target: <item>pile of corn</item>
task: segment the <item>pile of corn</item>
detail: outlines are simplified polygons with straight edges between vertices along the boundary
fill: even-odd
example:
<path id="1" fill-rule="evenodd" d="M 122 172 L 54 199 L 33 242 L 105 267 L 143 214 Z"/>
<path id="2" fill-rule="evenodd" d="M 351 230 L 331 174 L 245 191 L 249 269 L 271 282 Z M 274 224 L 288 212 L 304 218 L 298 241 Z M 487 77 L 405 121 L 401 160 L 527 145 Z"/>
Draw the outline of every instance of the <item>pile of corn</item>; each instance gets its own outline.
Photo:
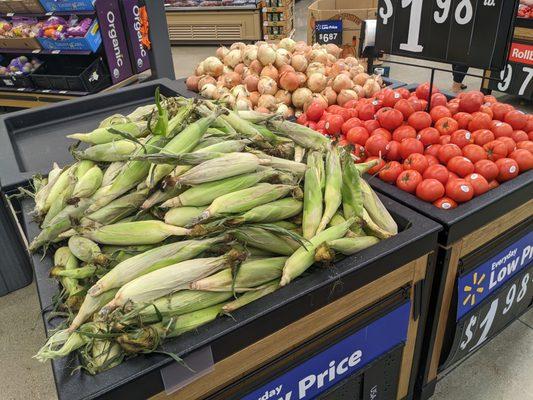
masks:
<path id="1" fill-rule="evenodd" d="M 194 329 L 223 314 L 231 312 L 290 283 L 317 262 L 328 263 L 343 255 L 351 255 L 397 233 L 397 226 L 379 199 L 360 175 L 373 165 L 353 164 L 350 153 L 314 131 L 297 124 L 253 112 L 233 112 L 210 102 L 175 98 L 160 99 L 156 92 L 156 104 L 138 109 L 128 116 L 114 115 L 103 121 L 97 129 L 89 133 L 68 135 L 79 142 L 73 152 L 75 163 L 61 168 L 55 165 L 47 178 L 35 178 L 35 215 L 43 229 L 31 244 L 31 250 L 54 251 L 54 266 L 49 273 L 62 285 L 55 311 L 67 317 L 35 357 L 42 361 L 65 356 L 75 351 L 82 357 L 84 369 L 93 374 L 114 367 L 126 357 L 156 350 L 162 341 Z"/>

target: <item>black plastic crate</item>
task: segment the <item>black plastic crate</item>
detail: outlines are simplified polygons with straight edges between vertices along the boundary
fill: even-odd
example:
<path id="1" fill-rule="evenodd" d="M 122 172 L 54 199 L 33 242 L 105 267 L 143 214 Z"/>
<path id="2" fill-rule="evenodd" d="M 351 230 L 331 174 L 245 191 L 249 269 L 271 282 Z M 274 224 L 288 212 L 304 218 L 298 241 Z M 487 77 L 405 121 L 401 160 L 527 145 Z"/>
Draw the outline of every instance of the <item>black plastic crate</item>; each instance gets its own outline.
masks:
<path id="1" fill-rule="evenodd" d="M 34 84 L 31 79 L 29 74 L 20 74 L 18 75 L 4 76 L 0 76 L 0 87 L 23 88 L 34 88 Z M 5 59 L 0 63 L 2 66 L 7 66 L 11 60 L 11 58 Z"/>
<path id="2" fill-rule="evenodd" d="M 111 77 L 107 67 L 101 57 L 95 59 L 88 62 L 83 58 L 73 58 L 57 60 L 57 62 L 45 64 L 32 74 L 31 78 L 36 88 L 95 93 L 112 85 Z"/>

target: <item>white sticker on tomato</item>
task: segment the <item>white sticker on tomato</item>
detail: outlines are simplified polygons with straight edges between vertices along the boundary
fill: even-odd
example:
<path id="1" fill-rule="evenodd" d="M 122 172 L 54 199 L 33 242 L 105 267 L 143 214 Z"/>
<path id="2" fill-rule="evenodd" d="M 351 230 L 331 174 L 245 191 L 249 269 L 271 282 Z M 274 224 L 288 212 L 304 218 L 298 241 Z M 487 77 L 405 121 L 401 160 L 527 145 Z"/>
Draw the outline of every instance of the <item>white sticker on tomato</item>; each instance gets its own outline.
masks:
<path id="1" fill-rule="evenodd" d="M 446 210 L 451 208 L 451 204 L 447 202 L 445 202 L 441 204 L 441 206 L 443 209 L 447 209 Z"/>
<path id="2" fill-rule="evenodd" d="M 480 176 L 478 174 L 474 173 L 470 175 L 470 178 L 472 179 L 476 179 Z"/>
<path id="3" fill-rule="evenodd" d="M 461 185 L 460 187 L 462 192 L 468 193 L 470 190 L 470 188 L 466 185 Z"/>
<path id="4" fill-rule="evenodd" d="M 465 138 L 469 140 L 471 139 L 471 134 L 468 130 L 465 135 Z"/>
<path id="5" fill-rule="evenodd" d="M 509 169 L 510 174 L 511 173 L 515 173 L 517 169 L 516 166 L 512 165 Z"/>
<path id="6" fill-rule="evenodd" d="M 378 105 L 379 103 L 379 101 L 377 100 L 373 100 L 372 103 L 374 106 Z"/>
<path id="7" fill-rule="evenodd" d="M 398 93 L 395 93 L 393 97 L 396 99 L 398 99 L 402 96 Z"/>

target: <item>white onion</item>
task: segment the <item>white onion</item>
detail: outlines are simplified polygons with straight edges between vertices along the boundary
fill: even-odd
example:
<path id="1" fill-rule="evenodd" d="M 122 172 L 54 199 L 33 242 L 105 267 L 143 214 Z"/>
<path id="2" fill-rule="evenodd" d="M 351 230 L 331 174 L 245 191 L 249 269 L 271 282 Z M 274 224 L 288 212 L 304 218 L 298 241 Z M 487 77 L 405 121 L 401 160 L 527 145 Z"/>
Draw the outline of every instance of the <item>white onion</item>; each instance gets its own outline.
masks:
<path id="1" fill-rule="evenodd" d="M 264 94 L 262 95 L 261 95 L 258 101 L 258 107 L 267 109 L 270 111 L 274 111 L 277 107 L 277 102 L 274 96 L 269 94 Z"/>
<path id="2" fill-rule="evenodd" d="M 326 71 L 324 64 L 323 64 L 319 62 L 313 62 L 309 64 L 306 70 L 307 77 L 308 76 L 309 76 L 313 73 L 317 72 L 322 74 L 325 75 Z"/>
<path id="3" fill-rule="evenodd" d="M 230 46 L 230 50 L 238 49 L 239 50 L 243 50 L 245 49 L 247 45 L 245 43 L 241 42 L 235 42 Z"/>
<path id="4" fill-rule="evenodd" d="M 348 89 L 343 89 L 345 90 L 341 90 L 337 97 L 337 102 L 340 106 L 344 106 L 345 103 L 351 100 L 356 100 L 358 99 L 358 95 L 354 90 Z"/>
<path id="5" fill-rule="evenodd" d="M 332 88 L 328 86 L 324 90 L 321 94 L 326 98 L 328 105 L 333 105 L 337 103 L 337 94 Z"/>
<path id="6" fill-rule="evenodd" d="M 230 67 L 226 65 L 224 65 L 223 68 L 223 74 L 227 74 L 234 71 L 233 70 L 231 67 Z"/>
<path id="7" fill-rule="evenodd" d="M 292 67 L 298 72 L 302 72 L 306 71 L 308 64 L 307 60 L 305 56 L 301 54 L 295 54 L 297 55 L 293 55 L 291 62 Z"/>
<path id="8" fill-rule="evenodd" d="M 206 86 L 205 84 L 200 93 L 201 95 L 202 96 L 206 98 L 211 99 L 215 98 L 215 94 L 217 90 L 216 86 L 214 84 L 210 83 L 206 84 Z"/>
<path id="9" fill-rule="evenodd" d="M 235 108 L 238 110 L 248 110 L 252 108 L 252 104 L 250 100 L 246 97 L 242 96 L 238 96 L 235 102 Z"/>
<path id="10" fill-rule="evenodd" d="M 296 42 L 293 39 L 289 38 L 283 38 L 279 43 L 279 47 L 284 49 L 292 53 L 294 50 L 296 46 Z"/>
<path id="11" fill-rule="evenodd" d="M 320 92 L 325 89 L 327 83 L 327 79 L 323 74 L 317 73 L 313 73 L 308 76 L 307 85 L 307 87 L 313 92 Z"/>
<path id="12" fill-rule="evenodd" d="M 283 90 L 278 90 L 275 95 L 275 97 L 278 103 L 283 103 L 287 105 L 291 105 L 291 94 L 289 91 Z"/>
<path id="13" fill-rule="evenodd" d="M 268 45 L 261 45 L 258 50 L 257 58 L 264 66 L 272 64 L 276 61 L 276 51 Z"/>
<path id="14" fill-rule="evenodd" d="M 198 92 L 198 83 L 200 79 L 200 77 L 193 75 L 192 75 L 188 77 L 186 81 L 186 85 L 187 89 L 193 91 Z"/>
<path id="15" fill-rule="evenodd" d="M 248 95 L 248 93 L 244 85 L 240 84 L 232 88 L 230 92 L 236 99 L 239 97 L 247 97 Z"/>
<path id="16" fill-rule="evenodd" d="M 225 56 L 229 53 L 229 49 L 228 49 L 224 46 L 219 46 L 221 47 L 217 48 L 216 53 L 217 57 L 221 60 L 223 60 Z"/>
<path id="17" fill-rule="evenodd" d="M 350 89 L 353 87 L 353 83 L 350 78 L 346 75 L 341 73 L 333 80 L 332 87 L 337 93 L 344 89 Z"/>
<path id="18" fill-rule="evenodd" d="M 241 83 L 241 77 L 238 73 L 234 72 L 229 72 L 231 73 L 228 73 L 223 76 L 224 80 L 224 86 L 225 86 L 230 89 Z"/>
<path id="19" fill-rule="evenodd" d="M 198 81 L 198 90 L 200 90 L 201 91 L 206 84 L 211 84 L 215 85 L 216 84 L 216 80 L 211 76 L 207 75 L 203 75 Z"/>
<path id="20" fill-rule="evenodd" d="M 359 85 L 355 85 L 352 90 L 354 90 L 357 94 L 359 98 L 361 98 L 365 97 L 365 91 L 363 87 L 364 86 Z"/>
<path id="21" fill-rule="evenodd" d="M 363 87 L 366 97 L 371 97 L 381 89 L 380 85 L 374 79 L 370 78 L 366 82 Z"/>
<path id="22" fill-rule="evenodd" d="M 220 76 L 223 72 L 224 68 L 224 65 L 217 57 L 211 56 L 204 60 L 202 64 L 204 72 L 209 75 L 216 77 Z"/>
<path id="23" fill-rule="evenodd" d="M 266 76 L 266 77 L 270 77 L 272 79 L 276 82 L 278 82 L 279 77 L 279 73 L 276 67 L 272 65 L 266 65 L 262 70 L 260 74 L 261 77 Z"/>
<path id="24" fill-rule="evenodd" d="M 277 114 L 281 114 L 284 118 L 288 118 L 295 114 L 294 113 L 293 109 L 285 104 L 281 104 L 277 106 L 276 112 Z"/>
<path id="25" fill-rule="evenodd" d="M 258 86 L 259 78 L 257 75 L 248 75 L 243 81 L 245 85 L 247 90 L 251 92 L 256 91 Z"/>
<path id="26" fill-rule="evenodd" d="M 277 92 L 278 88 L 276 82 L 271 78 L 266 76 L 259 78 L 258 86 L 258 90 L 260 94 L 264 95 L 266 94 L 273 95 Z"/>
<path id="27" fill-rule="evenodd" d="M 223 96 L 230 93 L 228 88 L 227 88 L 223 86 L 217 86 L 217 88 L 216 92 L 214 96 L 214 99 L 218 99 Z"/>
<path id="28" fill-rule="evenodd" d="M 293 93 L 292 98 L 293 105 L 297 108 L 303 108 L 304 106 L 312 101 L 312 92 L 307 88 L 299 88 Z"/>
<path id="29" fill-rule="evenodd" d="M 332 43 L 330 43 L 325 46 L 326 51 L 331 55 L 332 55 L 337 58 L 339 57 L 342 51 L 343 50 L 336 45 Z"/>
<path id="30" fill-rule="evenodd" d="M 363 72 L 364 73 L 358 73 L 358 74 L 354 76 L 353 80 L 356 85 L 360 85 L 363 86 L 369 78 L 369 75 Z"/>
<path id="31" fill-rule="evenodd" d="M 249 46 L 244 50 L 243 55 L 243 62 L 246 66 L 250 66 L 251 62 L 257 59 L 257 47 L 255 46 Z"/>
<path id="32" fill-rule="evenodd" d="M 279 68 L 284 65 L 290 65 L 291 60 L 291 56 L 289 52 L 286 50 L 282 48 L 281 48 L 276 51 L 276 56 L 275 65 L 278 69 Z"/>
<path id="33" fill-rule="evenodd" d="M 233 68 L 238 64 L 242 62 L 242 53 L 240 49 L 232 49 L 224 58 L 224 64 Z"/>

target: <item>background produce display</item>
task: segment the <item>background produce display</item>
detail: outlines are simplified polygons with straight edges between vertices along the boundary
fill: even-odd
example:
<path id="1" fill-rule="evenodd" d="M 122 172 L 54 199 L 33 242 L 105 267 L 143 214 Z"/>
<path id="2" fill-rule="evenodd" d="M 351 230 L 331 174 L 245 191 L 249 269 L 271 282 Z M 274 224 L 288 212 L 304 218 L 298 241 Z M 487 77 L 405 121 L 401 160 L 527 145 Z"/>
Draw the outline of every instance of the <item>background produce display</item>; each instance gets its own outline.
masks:
<path id="1" fill-rule="evenodd" d="M 485 96 L 480 92 L 462 93 L 450 101 L 434 87 L 431 99 L 431 110 L 426 112 L 430 90 L 429 83 L 419 85 L 413 94 L 404 88 L 394 90 L 384 89 L 375 94 L 372 98 L 349 101 L 342 106 L 328 106 L 315 102 L 296 121 L 323 134 L 338 138 L 340 144 L 353 146 L 354 157 L 358 163 L 374 160 L 376 164 L 368 173 L 376 174 L 379 178 L 443 209 L 450 209 L 490 190 L 528 170 L 533 167 L 533 117 L 515 109 L 511 105 L 500 103 L 492 96 Z"/>
<path id="2" fill-rule="evenodd" d="M 33 72 L 41 65 L 41 61 L 33 57 L 30 61 L 27 56 L 19 56 L 11 60 L 7 66 L 0 66 L 0 76 L 4 76 L 23 75 L 29 74 Z"/>
<path id="3" fill-rule="evenodd" d="M 29 248 L 53 252 L 54 262 L 50 275 L 58 280 L 61 288 L 54 306 L 66 318 L 35 357 L 42 361 L 65 356 L 72 352 L 79 354 L 85 370 L 92 374 L 108 369 L 137 354 L 155 351 L 163 340 L 180 335 L 287 285 L 310 269 L 315 262 L 330 263 L 342 255 L 351 255 L 398 233 L 396 223 L 374 192 L 360 176 L 371 166 L 353 163 L 350 153 L 315 131 L 292 122 L 251 111 L 234 112 L 210 102 L 179 98 L 160 99 L 156 93 L 156 105 L 140 107 L 128 116 L 114 115 L 106 119 L 92 132 L 67 135 L 79 142 L 72 151 L 76 162 L 61 168 L 55 165 L 46 178 L 36 177 L 34 183 L 35 216 L 42 229 Z"/>
<path id="4" fill-rule="evenodd" d="M 229 49 L 223 46 L 217 49 L 216 56 L 209 57 L 200 63 L 193 74 L 186 81 L 188 89 L 199 93 L 205 98 L 218 100 L 226 103 L 229 107 L 244 110 L 253 109 L 263 113 L 274 112 L 282 113 L 286 118 L 306 110 L 313 100 L 326 106 L 337 104 L 342 105 L 351 100 L 372 96 L 382 88 L 382 79 L 378 76 L 369 76 L 356 58 L 352 57 L 338 59 L 342 50 L 334 44 L 309 46 L 304 41 L 296 42 L 288 37 L 276 44 L 261 42 L 251 45 L 240 43 L 233 43 Z"/>

